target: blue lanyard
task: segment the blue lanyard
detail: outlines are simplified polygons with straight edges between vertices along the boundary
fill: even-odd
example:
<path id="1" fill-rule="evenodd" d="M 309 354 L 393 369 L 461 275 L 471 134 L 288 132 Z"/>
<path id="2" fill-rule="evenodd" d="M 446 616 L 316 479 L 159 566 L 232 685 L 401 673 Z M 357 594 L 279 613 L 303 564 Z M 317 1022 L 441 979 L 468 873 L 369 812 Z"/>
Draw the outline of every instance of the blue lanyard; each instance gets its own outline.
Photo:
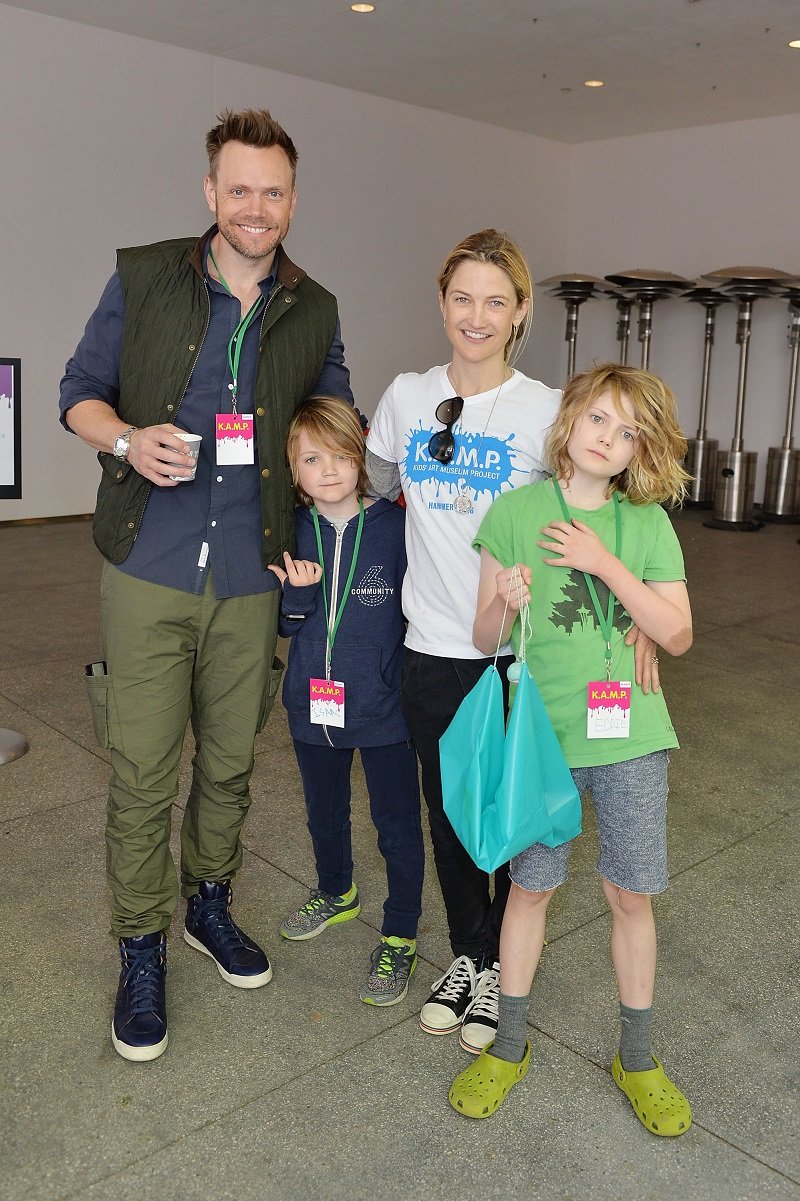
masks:
<path id="1" fill-rule="evenodd" d="M 603 614 L 593 577 L 589 573 L 583 572 L 601 631 L 606 644 L 605 661 L 607 680 L 611 680 L 612 662 L 611 640 L 613 624 L 613 610 L 616 598 L 609 588 L 607 612 Z M 619 494 L 616 490 L 613 494 L 615 522 L 615 557 L 620 559 L 622 535 Z M 572 519 L 557 480 L 553 477 L 553 483 L 565 520 L 570 524 Z"/>
<path id="2" fill-rule="evenodd" d="M 229 341 L 227 349 L 227 357 L 232 379 L 232 383 L 228 385 L 231 395 L 233 416 L 237 416 L 238 376 L 242 345 L 247 330 L 264 304 L 264 298 L 262 293 L 256 300 L 246 314 L 239 322 Z M 211 246 L 209 244 L 209 254 L 219 279 L 228 293 L 232 295 L 230 288 L 217 263 Z"/>

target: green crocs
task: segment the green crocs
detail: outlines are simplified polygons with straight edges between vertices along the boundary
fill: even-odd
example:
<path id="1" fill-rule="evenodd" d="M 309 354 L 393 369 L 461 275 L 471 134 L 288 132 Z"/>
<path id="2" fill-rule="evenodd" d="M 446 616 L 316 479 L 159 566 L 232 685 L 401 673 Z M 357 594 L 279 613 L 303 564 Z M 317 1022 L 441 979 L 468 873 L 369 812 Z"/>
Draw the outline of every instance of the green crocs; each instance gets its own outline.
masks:
<path id="1" fill-rule="evenodd" d="M 666 1075 L 660 1062 L 653 1056 L 656 1067 L 651 1070 L 627 1073 L 622 1067 L 620 1057 L 617 1053 L 612 1064 L 612 1075 L 618 1086 L 628 1098 L 638 1118 L 647 1129 L 657 1135 L 670 1137 L 683 1134 L 692 1124 L 691 1108 L 687 1099 L 680 1090 Z"/>
<path id="2" fill-rule="evenodd" d="M 500 1106 L 513 1086 L 525 1077 L 530 1064 L 531 1051 L 530 1043 L 526 1042 L 525 1051 L 522 1061 L 516 1064 L 496 1057 L 490 1053 L 491 1047 L 484 1049 L 478 1056 L 454 1081 L 449 1094 L 449 1100 L 454 1109 L 468 1117 L 480 1119 L 491 1116 Z"/>

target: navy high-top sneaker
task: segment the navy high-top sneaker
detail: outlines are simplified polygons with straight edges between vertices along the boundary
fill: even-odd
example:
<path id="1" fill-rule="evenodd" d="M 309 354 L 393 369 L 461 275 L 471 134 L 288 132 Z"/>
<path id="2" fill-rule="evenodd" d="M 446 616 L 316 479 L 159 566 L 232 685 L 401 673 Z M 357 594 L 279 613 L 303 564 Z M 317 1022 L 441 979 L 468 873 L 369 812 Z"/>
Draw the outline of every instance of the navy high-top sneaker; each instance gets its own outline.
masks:
<path id="1" fill-rule="evenodd" d="M 188 897 L 184 936 L 185 941 L 214 960 L 221 975 L 228 983 L 241 988 L 255 988 L 268 984 L 273 974 L 267 955 L 231 919 L 229 909 L 232 895 L 229 880 L 217 883 L 205 881 L 199 885 L 199 893 Z"/>
<path id="2" fill-rule="evenodd" d="M 113 1047 L 123 1057 L 132 1061 L 145 1061 L 155 1059 L 165 1051 L 168 1042 L 165 995 L 166 961 L 166 935 L 160 931 L 150 934 L 120 938 L 121 969 L 111 1033 Z"/>

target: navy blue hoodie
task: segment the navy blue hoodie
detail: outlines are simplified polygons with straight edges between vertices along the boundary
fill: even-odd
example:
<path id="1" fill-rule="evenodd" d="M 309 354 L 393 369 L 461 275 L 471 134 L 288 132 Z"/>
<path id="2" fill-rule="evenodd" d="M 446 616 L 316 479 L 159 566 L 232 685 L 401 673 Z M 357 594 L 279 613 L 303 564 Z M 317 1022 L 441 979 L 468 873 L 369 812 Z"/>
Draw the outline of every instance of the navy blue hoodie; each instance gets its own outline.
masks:
<path id="1" fill-rule="evenodd" d="M 363 531 L 354 575 L 332 651 L 331 678 L 345 684 L 345 728 L 310 724 L 309 679 L 325 677 L 326 619 L 321 583 L 305 587 L 284 584 L 279 633 L 292 639 L 282 695 L 292 737 L 298 741 L 339 747 L 384 746 L 404 741 L 411 737 L 400 709 L 400 689 L 405 631 L 400 594 L 406 567 L 403 509 L 382 498 L 365 508 Z M 321 513 L 319 517 L 328 601 L 338 609 L 351 565 L 359 516 L 350 519 L 342 534 Z M 310 509 L 296 508 L 296 558 L 316 562 L 320 561 Z"/>

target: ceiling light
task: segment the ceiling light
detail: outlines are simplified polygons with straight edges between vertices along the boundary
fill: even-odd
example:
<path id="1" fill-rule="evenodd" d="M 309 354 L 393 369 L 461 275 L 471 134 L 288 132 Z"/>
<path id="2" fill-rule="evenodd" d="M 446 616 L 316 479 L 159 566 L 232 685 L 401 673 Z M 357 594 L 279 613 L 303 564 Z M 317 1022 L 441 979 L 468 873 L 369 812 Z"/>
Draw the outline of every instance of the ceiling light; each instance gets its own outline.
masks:
<path id="1" fill-rule="evenodd" d="M 376 5 L 369 3 L 355 3 L 350 6 L 352 11 L 359 13 L 369 13 L 374 11 Z"/>
<path id="2" fill-rule="evenodd" d="M 800 48 L 800 39 L 797 39 L 789 41 L 788 46 L 791 48 Z"/>
<path id="3" fill-rule="evenodd" d="M 592 79 L 584 81 L 584 86 L 591 88 L 598 88 L 604 86 L 604 81 L 595 79 Z"/>

